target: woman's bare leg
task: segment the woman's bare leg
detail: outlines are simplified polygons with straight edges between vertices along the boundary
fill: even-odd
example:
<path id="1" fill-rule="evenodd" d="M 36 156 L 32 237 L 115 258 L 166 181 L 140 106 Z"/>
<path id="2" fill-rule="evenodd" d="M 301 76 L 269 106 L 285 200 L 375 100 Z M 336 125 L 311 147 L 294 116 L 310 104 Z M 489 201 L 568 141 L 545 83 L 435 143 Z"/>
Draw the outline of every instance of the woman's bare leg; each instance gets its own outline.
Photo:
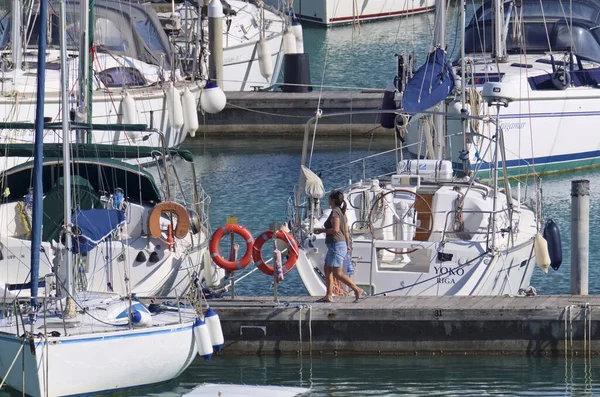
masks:
<path id="1" fill-rule="evenodd" d="M 354 291 L 356 300 L 358 300 L 364 292 L 363 290 L 356 286 L 352 279 L 342 272 L 342 267 L 336 267 L 330 268 L 333 276 L 345 284 Z"/>
<path id="2" fill-rule="evenodd" d="M 324 266 L 324 271 L 326 284 L 327 292 L 325 298 L 325 299 L 329 301 L 333 301 L 333 288 L 334 284 L 332 269 L 326 262 Z"/>

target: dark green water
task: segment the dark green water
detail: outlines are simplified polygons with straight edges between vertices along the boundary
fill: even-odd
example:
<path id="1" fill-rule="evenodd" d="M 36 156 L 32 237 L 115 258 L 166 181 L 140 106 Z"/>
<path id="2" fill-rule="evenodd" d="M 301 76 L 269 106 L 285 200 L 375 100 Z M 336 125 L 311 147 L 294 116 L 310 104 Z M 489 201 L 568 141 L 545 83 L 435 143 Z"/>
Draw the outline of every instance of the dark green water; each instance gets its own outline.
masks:
<path id="1" fill-rule="evenodd" d="M 594 363 L 600 367 L 600 360 L 551 358 L 447 356 L 353 357 L 317 357 L 311 358 L 239 357 L 216 357 L 210 364 L 196 360 L 189 370 L 176 380 L 163 387 L 147 391 L 139 396 L 178 396 L 188 391 L 200 382 L 296 386 L 311 387 L 314 396 L 537 396 L 592 396 L 600 392 L 600 386 L 596 377 L 600 374 L 593 367 Z"/>

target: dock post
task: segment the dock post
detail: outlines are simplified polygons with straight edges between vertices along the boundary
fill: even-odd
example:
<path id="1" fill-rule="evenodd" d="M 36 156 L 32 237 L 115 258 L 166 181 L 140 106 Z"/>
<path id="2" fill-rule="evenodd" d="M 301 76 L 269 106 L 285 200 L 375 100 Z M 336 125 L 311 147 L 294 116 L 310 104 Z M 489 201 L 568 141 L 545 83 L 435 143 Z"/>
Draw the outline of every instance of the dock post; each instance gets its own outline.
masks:
<path id="1" fill-rule="evenodd" d="M 571 184 L 571 196 L 572 200 L 571 211 L 571 276 L 570 293 L 573 295 L 588 295 L 589 243 L 589 197 L 590 193 L 589 180 L 574 180 Z"/>

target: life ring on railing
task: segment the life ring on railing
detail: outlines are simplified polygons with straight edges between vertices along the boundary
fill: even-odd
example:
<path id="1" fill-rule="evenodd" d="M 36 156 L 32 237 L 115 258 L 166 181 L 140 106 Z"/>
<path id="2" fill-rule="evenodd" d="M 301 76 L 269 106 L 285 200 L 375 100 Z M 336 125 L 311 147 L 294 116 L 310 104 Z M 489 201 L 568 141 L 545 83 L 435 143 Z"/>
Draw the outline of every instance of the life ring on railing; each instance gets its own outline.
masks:
<path id="1" fill-rule="evenodd" d="M 160 219 L 162 215 L 166 213 L 175 214 L 177 218 L 177 223 L 173 232 L 173 236 L 179 239 L 183 239 L 188 233 L 190 226 L 190 218 L 187 210 L 185 207 L 178 203 L 170 201 L 166 201 L 155 205 L 151 210 L 148 219 L 148 229 L 151 236 L 157 238 L 161 238 L 162 234 L 162 231 L 160 227 Z"/>
<path id="2" fill-rule="evenodd" d="M 212 235 L 208 246 L 211 257 L 214 263 L 225 270 L 232 271 L 240 270 L 250 263 L 254 241 L 253 237 L 249 231 L 243 226 L 236 224 L 226 224 L 217 229 Z M 224 236 L 231 233 L 236 234 L 242 237 L 246 243 L 246 251 L 243 257 L 238 261 L 229 261 L 222 257 L 219 252 L 219 242 Z"/>
<path id="3" fill-rule="evenodd" d="M 265 242 L 273 238 L 273 230 L 267 230 L 258 237 L 255 242 L 252 251 L 252 258 L 256 266 L 264 273 L 271 276 L 274 274 L 274 267 L 269 265 L 263 260 L 262 253 L 262 248 Z M 290 271 L 295 265 L 299 256 L 299 251 L 298 246 L 294 238 L 288 233 L 282 230 L 278 230 L 276 234 L 276 238 L 284 242 L 288 245 L 288 259 L 282 265 L 284 274 Z"/>

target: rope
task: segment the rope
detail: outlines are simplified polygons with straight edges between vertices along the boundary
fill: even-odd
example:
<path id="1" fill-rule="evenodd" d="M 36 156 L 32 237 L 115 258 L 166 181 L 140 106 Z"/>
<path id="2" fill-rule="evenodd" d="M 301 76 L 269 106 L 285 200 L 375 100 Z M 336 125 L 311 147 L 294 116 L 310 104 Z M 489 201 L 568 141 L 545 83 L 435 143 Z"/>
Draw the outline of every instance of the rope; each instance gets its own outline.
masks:
<path id="1" fill-rule="evenodd" d="M 233 104 L 229 102 L 228 101 L 227 105 L 236 108 L 241 109 L 246 111 L 264 115 L 281 117 L 294 118 L 300 118 L 304 119 L 308 118 L 306 116 L 302 116 L 287 114 L 278 114 L 269 112 L 261 111 L 241 106 Z"/>

